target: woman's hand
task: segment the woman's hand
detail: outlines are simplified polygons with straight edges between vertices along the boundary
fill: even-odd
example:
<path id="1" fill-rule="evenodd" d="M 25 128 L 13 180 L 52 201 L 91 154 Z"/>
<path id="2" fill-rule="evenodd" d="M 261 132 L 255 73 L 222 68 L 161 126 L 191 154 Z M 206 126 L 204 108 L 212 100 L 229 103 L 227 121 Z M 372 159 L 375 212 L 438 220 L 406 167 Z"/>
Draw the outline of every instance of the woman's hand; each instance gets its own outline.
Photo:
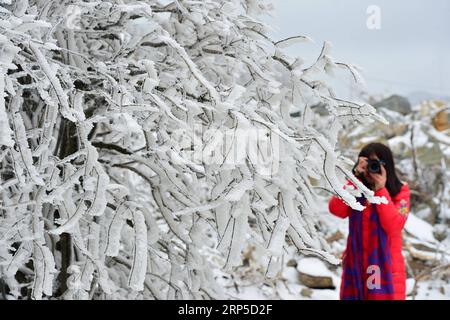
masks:
<path id="1" fill-rule="evenodd" d="M 357 165 L 355 168 L 355 173 L 354 171 L 355 176 L 360 177 L 364 177 L 367 170 L 368 158 L 366 157 L 360 157 L 359 156 Z"/>
<path id="2" fill-rule="evenodd" d="M 375 192 L 381 189 L 385 188 L 386 185 L 387 175 L 386 171 L 383 165 L 381 165 L 381 173 L 368 173 L 370 177 L 373 182 L 374 186 L 374 190 Z"/>

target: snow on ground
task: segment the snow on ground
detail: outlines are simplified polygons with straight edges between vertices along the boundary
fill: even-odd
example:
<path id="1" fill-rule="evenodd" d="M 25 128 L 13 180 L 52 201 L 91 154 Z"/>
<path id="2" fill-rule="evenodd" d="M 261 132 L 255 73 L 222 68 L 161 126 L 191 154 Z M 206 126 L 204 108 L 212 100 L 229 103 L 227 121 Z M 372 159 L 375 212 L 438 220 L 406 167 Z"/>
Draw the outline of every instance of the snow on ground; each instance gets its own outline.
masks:
<path id="1" fill-rule="evenodd" d="M 410 213 L 404 228 L 410 234 L 416 238 L 420 240 L 432 243 L 436 243 L 437 241 L 433 234 L 433 226 L 427 222 L 419 218 L 412 213 Z"/>
<path id="2" fill-rule="evenodd" d="M 299 272 L 307 274 L 313 276 L 323 276 L 321 277 L 333 276 L 333 274 L 326 266 L 323 261 L 317 258 L 302 258 L 298 263 L 297 269 Z"/>
<path id="3" fill-rule="evenodd" d="M 423 282 L 419 282 L 417 286 L 417 295 L 415 296 L 415 300 L 448 300 L 450 293 L 450 285 L 442 282 L 443 281 L 425 281 Z M 409 300 L 413 299 L 410 296 L 408 299 Z"/>

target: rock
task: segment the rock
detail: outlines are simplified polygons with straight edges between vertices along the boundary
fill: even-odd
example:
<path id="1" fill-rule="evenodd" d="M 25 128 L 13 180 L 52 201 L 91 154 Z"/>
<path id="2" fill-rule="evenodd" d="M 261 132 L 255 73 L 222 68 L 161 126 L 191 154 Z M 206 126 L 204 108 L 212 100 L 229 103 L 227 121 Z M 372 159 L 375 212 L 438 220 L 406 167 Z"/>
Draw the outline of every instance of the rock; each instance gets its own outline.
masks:
<path id="1" fill-rule="evenodd" d="M 317 258 L 303 258 L 298 262 L 297 269 L 299 273 L 299 279 L 301 283 L 310 288 L 315 289 L 335 289 L 335 285 L 333 279 L 333 274 L 326 266 L 323 261 L 322 261 Z"/>
<path id="2" fill-rule="evenodd" d="M 441 286 L 439 290 L 441 294 L 445 296 L 446 295 L 445 288 L 446 287 Z"/>
<path id="3" fill-rule="evenodd" d="M 422 203 L 416 205 L 415 208 L 415 216 L 431 224 L 428 220 L 429 220 L 431 215 L 432 215 L 432 210 L 426 203 L 422 202 Z"/>
<path id="4" fill-rule="evenodd" d="M 401 114 L 406 115 L 411 113 L 412 109 L 411 105 L 408 99 L 404 97 L 397 95 L 392 95 L 392 96 L 376 103 L 373 106 L 378 109 L 379 108 L 383 108 L 400 113 Z"/>
<path id="5" fill-rule="evenodd" d="M 344 237 L 342 233 L 339 230 L 337 231 L 329 237 L 326 239 L 328 243 L 331 243 L 339 240 L 343 238 Z"/>
<path id="6" fill-rule="evenodd" d="M 432 143 L 431 147 L 427 146 L 422 146 L 417 148 L 416 151 L 417 157 L 421 164 L 427 166 L 435 165 L 439 165 L 440 164 L 443 157 L 443 154 L 440 147 L 438 143 Z"/>
<path id="7" fill-rule="evenodd" d="M 437 248 L 438 247 L 432 247 L 424 243 L 419 243 L 415 242 L 417 243 L 410 243 L 406 245 L 406 248 L 413 259 L 424 261 L 431 262 L 436 264 L 437 263 L 441 260 L 443 255 L 442 254 Z"/>
<path id="8" fill-rule="evenodd" d="M 412 235 L 412 236 L 421 241 L 430 243 L 434 244 L 438 241 L 434 238 L 433 231 L 433 226 L 427 222 L 421 219 L 414 214 L 409 212 L 408 218 L 405 224 L 404 228 L 408 234 Z"/>
<path id="9" fill-rule="evenodd" d="M 311 298 L 312 292 L 312 290 L 308 288 L 303 288 L 300 293 L 303 297 Z"/>
<path id="10" fill-rule="evenodd" d="M 413 247 L 410 247 L 409 250 L 410 253 L 413 258 L 418 260 L 427 261 L 437 261 L 439 256 L 437 254 L 427 251 L 425 251 L 419 250 Z"/>
<path id="11" fill-rule="evenodd" d="M 444 102 L 436 100 L 425 100 L 420 103 L 418 112 L 418 116 L 421 118 L 425 117 L 429 117 L 430 115 L 435 114 L 445 107 Z"/>
<path id="12" fill-rule="evenodd" d="M 447 232 L 448 228 L 445 224 L 436 224 L 434 227 L 433 234 L 436 239 L 437 240 L 441 242 L 444 241 L 447 236 Z"/>
<path id="13" fill-rule="evenodd" d="M 287 262 L 287 266 L 290 267 L 295 267 L 296 269 L 297 265 L 297 261 L 295 259 L 291 259 Z"/>
<path id="14" fill-rule="evenodd" d="M 432 120 L 432 123 L 435 129 L 439 131 L 443 131 L 449 129 L 450 129 L 450 113 L 448 110 L 444 110 L 437 113 Z"/>
<path id="15" fill-rule="evenodd" d="M 412 150 L 409 144 L 409 140 L 408 142 L 404 137 L 400 136 L 396 136 L 389 139 L 387 142 L 388 145 L 391 149 L 396 158 L 395 160 L 398 161 L 402 159 L 407 158 L 411 159 L 413 155 L 412 154 Z"/>
<path id="16" fill-rule="evenodd" d="M 404 123 L 396 123 L 396 125 L 392 126 L 384 126 L 383 131 L 385 133 L 385 137 L 388 139 L 389 139 L 396 136 L 401 136 L 405 134 L 408 129 L 408 124 Z"/>
<path id="17" fill-rule="evenodd" d="M 299 278 L 302 283 L 306 286 L 310 288 L 317 289 L 335 289 L 332 278 L 331 277 L 315 276 L 311 276 L 306 274 L 300 273 Z"/>
<path id="18" fill-rule="evenodd" d="M 339 137 L 339 142 L 341 146 L 351 148 L 359 149 L 371 142 L 379 142 L 387 144 L 391 144 L 390 140 L 397 145 L 402 144 L 401 148 L 407 150 L 408 146 L 409 140 L 405 140 L 404 136 L 408 129 L 408 124 L 401 121 L 407 121 L 401 116 L 402 119 L 392 120 L 387 119 L 391 123 L 395 123 L 395 125 L 388 125 L 378 122 L 367 124 L 364 128 L 360 128 L 357 133 L 353 133 L 349 136 L 344 134 Z M 403 154 L 402 152 L 395 154 Z"/>

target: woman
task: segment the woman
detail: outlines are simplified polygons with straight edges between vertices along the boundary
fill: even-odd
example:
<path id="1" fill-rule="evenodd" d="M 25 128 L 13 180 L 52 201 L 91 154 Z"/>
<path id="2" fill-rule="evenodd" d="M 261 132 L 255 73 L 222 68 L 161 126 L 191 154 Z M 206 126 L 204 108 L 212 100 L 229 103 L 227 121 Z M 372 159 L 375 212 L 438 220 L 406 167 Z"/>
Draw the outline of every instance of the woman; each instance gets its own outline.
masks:
<path id="1" fill-rule="evenodd" d="M 407 183 L 402 183 L 397 176 L 392 153 L 388 147 L 380 143 L 371 143 L 363 148 L 358 157 L 358 161 L 353 170 L 354 175 L 369 188 L 374 191 L 375 195 L 380 197 L 384 196 L 387 200 L 387 204 L 371 204 L 362 196 L 357 200 L 366 207 L 362 212 L 354 210 L 338 197 L 333 196 L 329 203 L 329 211 L 340 218 L 349 218 L 349 232 L 346 249 L 343 255 L 343 270 L 340 296 L 341 300 L 405 300 L 406 276 L 404 261 L 402 254 L 402 231 L 408 215 L 410 203 L 410 191 Z M 353 185 L 349 180 L 346 185 Z"/>

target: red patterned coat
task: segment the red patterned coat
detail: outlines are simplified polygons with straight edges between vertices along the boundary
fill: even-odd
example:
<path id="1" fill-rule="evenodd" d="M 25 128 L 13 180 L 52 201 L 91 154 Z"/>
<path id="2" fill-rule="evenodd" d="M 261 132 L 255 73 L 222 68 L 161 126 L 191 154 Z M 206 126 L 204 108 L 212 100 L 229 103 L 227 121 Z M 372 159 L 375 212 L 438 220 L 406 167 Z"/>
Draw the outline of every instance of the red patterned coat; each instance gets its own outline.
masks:
<path id="1" fill-rule="evenodd" d="M 406 221 L 410 206 L 410 192 L 408 184 L 404 183 L 399 193 L 392 198 L 386 188 L 378 190 L 375 194 L 377 196 L 383 196 L 388 200 L 388 204 L 377 204 L 376 207 L 379 219 L 382 227 L 386 233 L 388 238 L 389 247 L 392 259 L 392 272 L 394 288 L 394 299 L 405 300 L 406 284 L 406 276 L 404 260 L 402 253 L 402 230 Z M 363 270 L 367 270 L 367 264 L 368 244 L 370 240 L 369 231 L 370 206 L 366 206 L 363 212 L 362 225 L 363 242 L 362 246 L 363 250 L 364 262 Z M 339 198 L 333 196 L 329 202 L 329 211 L 339 218 L 347 218 L 352 213 L 352 209 Z M 349 248 L 348 243 L 343 258 Z M 365 277 L 371 276 L 364 272 Z M 342 297 L 342 283 L 341 285 L 341 299 Z M 364 287 L 367 295 L 367 286 Z"/>

